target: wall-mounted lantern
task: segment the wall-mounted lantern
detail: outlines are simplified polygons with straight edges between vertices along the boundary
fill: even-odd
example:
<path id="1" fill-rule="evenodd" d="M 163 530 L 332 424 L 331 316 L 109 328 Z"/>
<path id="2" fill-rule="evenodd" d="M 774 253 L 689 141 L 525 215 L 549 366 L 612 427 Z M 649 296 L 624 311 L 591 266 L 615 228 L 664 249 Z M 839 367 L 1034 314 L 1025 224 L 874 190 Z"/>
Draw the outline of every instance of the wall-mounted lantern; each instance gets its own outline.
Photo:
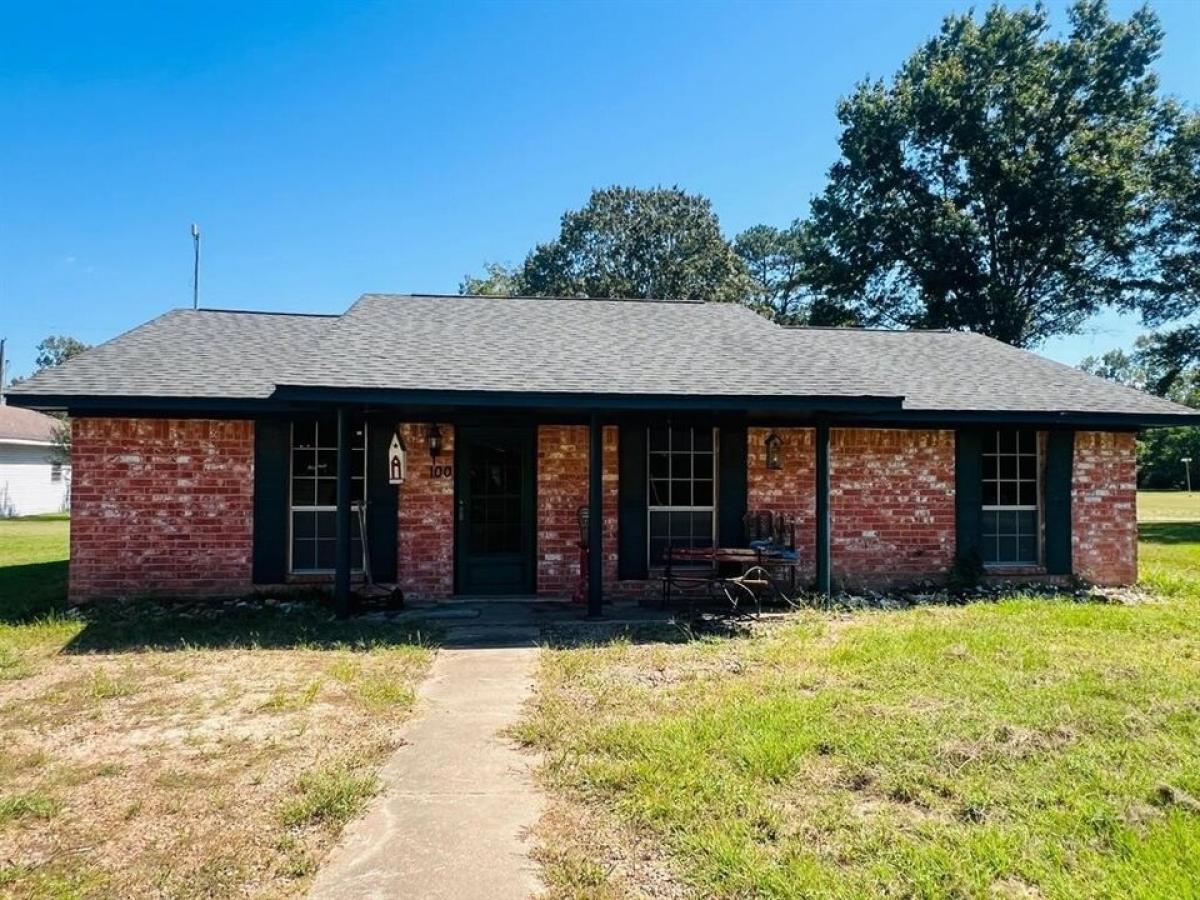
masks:
<path id="1" fill-rule="evenodd" d="M 436 460 L 440 455 L 443 449 L 442 438 L 440 427 L 436 424 L 432 424 L 428 426 L 426 438 L 428 449 L 431 458 Z"/>
<path id="2" fill-rule="evenodd" d="M 778 470 L 782 468 L 781 452 L 782 440 L 776 433 L 772 432 L 766 439 L 765 444 L 767 469 Z"/>

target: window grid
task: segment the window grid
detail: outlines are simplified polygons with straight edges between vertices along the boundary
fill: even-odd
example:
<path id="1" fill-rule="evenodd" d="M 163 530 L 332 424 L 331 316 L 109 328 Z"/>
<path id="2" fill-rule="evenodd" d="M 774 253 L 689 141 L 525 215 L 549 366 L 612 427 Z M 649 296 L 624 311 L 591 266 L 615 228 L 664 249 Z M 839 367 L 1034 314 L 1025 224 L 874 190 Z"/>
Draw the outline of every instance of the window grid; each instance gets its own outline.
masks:
<path id="1" fill-rule="evenodd" d="M 335 418 L 294 421 L 291 426 L 289 484 L 289 571 L 293 574 L 327 574 L 334 571 L 336 548 L 337 425 Z M 352 460 L 351 483 L 352 509 L 362 502 L 366 492 L 366 423 L 356 423 L 352 426 L 351 441 Z M 351 549 L 352 571 L 362 571 L 362 544 L 357 515 L 351 514 Z"/>
<path id="2" fill-rule="evenodd" d="M 715 544 L 716 429 L 669 426 L 647 428 L 647 548 L 650 565 L 660 564 L 668 547 L 711 547 Z"/>
<path id="3" fill-rule="evenodd" d="M 983 457 L 983 510 L 982 556 L 985 563 L 999 565 L 1037 565 L 1040 560 L 1040 450 L 1037 432 L 1029 430 L 997 430 L 985 442 Z"/>

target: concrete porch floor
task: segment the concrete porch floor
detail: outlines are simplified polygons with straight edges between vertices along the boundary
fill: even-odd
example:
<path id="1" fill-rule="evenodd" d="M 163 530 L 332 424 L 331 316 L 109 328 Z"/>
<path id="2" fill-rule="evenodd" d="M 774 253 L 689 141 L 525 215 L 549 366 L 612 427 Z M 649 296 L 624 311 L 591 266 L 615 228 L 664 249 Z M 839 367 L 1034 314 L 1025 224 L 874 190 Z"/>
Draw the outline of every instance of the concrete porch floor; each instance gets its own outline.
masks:
<path id="1" fill-rule="evenodd" d="M 438 642 L 442 647 L 534 647 L 549 643 L 583 643 L 606 640 L 622 635 L 634 637 L 660 635 L 676 626 L 677 613 L 631 599 L 618 598 L 604 604 L 604 615 L 598 619 L 587 619 L 585 607 L 569 600 L 538 597 L 456 597 L 443 600 L 410 602 L 404 611 L 388 615 L 393 621 L 426 622 L 442 636 Z"/>

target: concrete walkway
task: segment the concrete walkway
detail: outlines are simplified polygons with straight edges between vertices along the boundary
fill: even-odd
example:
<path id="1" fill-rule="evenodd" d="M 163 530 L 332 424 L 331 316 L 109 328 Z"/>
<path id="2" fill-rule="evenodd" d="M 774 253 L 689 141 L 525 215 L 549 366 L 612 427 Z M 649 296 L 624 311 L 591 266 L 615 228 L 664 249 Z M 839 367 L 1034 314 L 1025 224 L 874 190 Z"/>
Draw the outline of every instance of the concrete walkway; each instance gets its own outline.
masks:
<path id="1" fill-rule="evenodd" d="M 475 649 L 441 649 L 420 692 L 416 717 L 405 727 L 405 743 L 380 772 L 384 789 L 364 817 L 351 824 L 315 880 L 312 898 L 441 898 L 506 900 L 531 897 L 542 889 L 536 866 L 527 856 L 532 842 L 527 836 L 542 812 L 542 800 L 529 775 L 535 760 L 498 733 L 516 720 L 531 689 L 537 656 L 536 629 L 530 629 L 528 645 Z"/>

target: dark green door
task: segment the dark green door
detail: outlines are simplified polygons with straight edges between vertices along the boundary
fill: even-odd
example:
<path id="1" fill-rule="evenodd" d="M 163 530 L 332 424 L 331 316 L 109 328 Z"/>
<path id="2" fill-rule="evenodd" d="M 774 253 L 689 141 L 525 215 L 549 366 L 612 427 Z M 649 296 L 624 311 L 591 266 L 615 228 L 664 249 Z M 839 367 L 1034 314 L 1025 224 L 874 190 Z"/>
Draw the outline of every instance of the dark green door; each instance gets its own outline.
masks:
<path id="1" fill-rule="evenodd" d="M 456 432 L 456 559 L 457 591 L 461 594 L 529 594 L 535 591 L 534 433 L 532 428 L 482 428 L 460 427 Z"/>

